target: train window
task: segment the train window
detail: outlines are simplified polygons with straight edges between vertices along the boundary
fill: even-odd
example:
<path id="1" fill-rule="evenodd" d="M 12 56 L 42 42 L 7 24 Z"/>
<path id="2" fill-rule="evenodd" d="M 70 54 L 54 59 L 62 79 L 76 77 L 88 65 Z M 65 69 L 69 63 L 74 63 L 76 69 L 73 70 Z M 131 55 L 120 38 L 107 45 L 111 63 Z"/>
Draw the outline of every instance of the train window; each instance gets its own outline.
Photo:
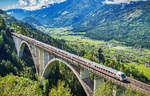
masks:
<path id="1" fill-rule="evenodd" d="M 123 79 L 127 77 L 123 74 L 121 74 L 121 76 Z"/>

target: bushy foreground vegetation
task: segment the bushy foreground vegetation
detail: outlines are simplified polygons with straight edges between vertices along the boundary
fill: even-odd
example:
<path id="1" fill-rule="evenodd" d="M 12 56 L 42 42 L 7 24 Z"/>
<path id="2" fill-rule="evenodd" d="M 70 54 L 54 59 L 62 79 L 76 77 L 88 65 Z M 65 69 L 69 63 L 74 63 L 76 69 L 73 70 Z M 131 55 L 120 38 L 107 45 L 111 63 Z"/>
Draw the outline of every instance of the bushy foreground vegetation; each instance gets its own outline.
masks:
<path id="1" fill-rule="evenodd" d="M 12 75 L 8 75 L 4 77 L 0 77 L 0 96 L 42 96 L 42 89 L 40 87 L 40 83 L 36 81 L 33 81 L 29 79 L 25 78 Z"/>
<path id="2" fill-rule="evenodd" d="M 112 83 L 112 82 L 107 81 L 103 83 L 102 83 L 96 91 L 96 95 L 99 96 L 115 96 L 113 95 L 120 96 L 150 96 L 145 94 L 144 94 L 137 90 L 138 91 L 133 91 L 135 90 L 128 88 L 130 89 L 126 89 L 120 86 L 118 86 Z"/>

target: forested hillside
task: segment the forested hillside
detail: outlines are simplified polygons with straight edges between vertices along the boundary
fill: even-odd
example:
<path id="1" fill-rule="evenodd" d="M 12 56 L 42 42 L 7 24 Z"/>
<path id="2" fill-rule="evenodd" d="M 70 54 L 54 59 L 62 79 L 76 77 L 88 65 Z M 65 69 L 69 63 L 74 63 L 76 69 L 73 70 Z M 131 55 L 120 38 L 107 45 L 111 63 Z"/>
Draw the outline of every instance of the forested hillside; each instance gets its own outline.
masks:
<path id="1" fill-rule="evenodd" d="M 109 41 L 110 40 L 116 40 L 122 42 L 124 42 L 126 45 L 133 46 L 141 48 L 145 47 L 146 48 L 150 48 L 150 42 L 149 44 L 150 38 L 149 39 L 150 33 L 150 26 L 149 28 L 150 22 L 150 2 L 148 1 L 146 2 L 128 5 L 123 9 L 119 9 L 119 5 L 117 9 L 116 5 L 108 5 L 106 8 L 108 9 L 100 10 L 98 9 L 96 12 L 94 17 L 95 19 L 88 20 L 88 17 L 85 21 L 85 22 L 89 21 L 89 22 L 86 27 L 89 29 L 84 30 L 87 32 L 86 35 L 87 36 L 94 39 Z"/>

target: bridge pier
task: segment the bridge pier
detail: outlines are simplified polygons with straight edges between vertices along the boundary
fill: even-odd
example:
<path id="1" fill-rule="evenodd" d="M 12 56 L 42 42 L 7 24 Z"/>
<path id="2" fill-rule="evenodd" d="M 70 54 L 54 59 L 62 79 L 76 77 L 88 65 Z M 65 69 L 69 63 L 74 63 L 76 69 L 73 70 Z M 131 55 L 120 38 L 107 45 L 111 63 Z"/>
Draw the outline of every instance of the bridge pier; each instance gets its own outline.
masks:
<path id="1" fill-rule="evenodd" d="M 112 96 L 116 96 L 117 94 L 117 93 L 116 89 L 113 89 L 113 91 Z"/>
<path id="2" fill-rule="evenodd" d="M 39 61 L 39 68 L 40 68 L 39 72 L 40 76 L 41 76 L 44 69 L 44 50 L 40 48 L 39 49 L 39 59 L 38 57 Z"/>
<path id="3" fill-rule="evenodd" d="M 41 48 L 37 48 L 38 50 L 37 54 L 38 52 L 37 57 L 37 59 L 36 59 L 38 63 L 39 72 L 40 76 L 44 75 L 43 74 L 43 72 L 45 68 L 47 65 L 48 63 L 49 65 L 49 61 L 50 61 L 55 58 L 56 58 L 55 55 L 52 54 L 45 50 Z M 42 78 L 43 77 L 41 77 L 41 78 Z"/>
<path id="4" fill-rule="evenodd" d="M 17 36 L 12 36 L 15 44 L 18 57 L 19 57 L 19 47 L 21 43 L 22 40 L 21 39 L 16 37 Z"/>
<path id="5" fill-rule="evenodd" d="M 94 78 L 94 85 L 93 94 L 94 92 L 93 96 L 96 96 L 96 90 L 103 82 L 104 84 L 104 78 L 96 76 Z"/>
<path id="6" fill-rule="evenodd" d="M 83 86 L 87 86 L 83 88 L 86 88 L 85 91 L 87 95 L 88 96 L 92 96 L 93 94 L 92 89 L 93 91 L 93 83 L 90 78 L 90 74 L 88 70 L 82 69 L 80 69 L 80 77 L 83 82 L 84 82 L 83 85 Z"/>
<path id="7" fill-rule="evenodd" d="M 89 78 L 89 72 L 87 70 L 81 69 L 80 70 L 80 77 L 81 79 L 85 79 Z"/>

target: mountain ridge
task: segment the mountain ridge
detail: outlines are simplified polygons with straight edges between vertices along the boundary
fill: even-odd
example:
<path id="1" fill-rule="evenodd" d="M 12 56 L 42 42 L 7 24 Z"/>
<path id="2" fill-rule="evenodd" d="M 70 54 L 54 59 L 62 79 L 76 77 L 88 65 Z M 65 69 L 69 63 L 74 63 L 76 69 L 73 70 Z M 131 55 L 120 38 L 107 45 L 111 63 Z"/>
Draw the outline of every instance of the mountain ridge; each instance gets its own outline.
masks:
<path id="1" fill-rule="evenodd" d="M 63 26 L 61 25 L 66 26 L 68 26 L 73 25 L 71 24 L 79 20 L 83 15 L 84 17 L 83 13 L 86 14 L 90 11 L 92 6 L 94 8 L 96 7 L 92 5 L 95 5 L 102 4 L 102 1 L 94 0 L 66 0 L 68 1 L 58 4 L 49 5 L 49 7 L 34 11 L 29 11 L 21 9 L 16 9 L 8 10 L 5 12 L 10 13 L 10 15 L 15 17 L 20 20 L 22 20 L 26 17 L 33 17 L 37 20 L 42 21 L 43 25 L 47 25 L 51 27 L 57 26 L 58 27 Z M 63 14 L 64 12 L 68 12 L 68 14 Z M 67 23 L 64 21 L 68 21 Z M 26 23 L 31 23 L 29 22 L 28 22 Z M 96 4 L 97 2 L 98 4 Z M 90 9 L 89 7 L 90 5 Z M 86 6 L 83 6 L 84 5 Z M 61 19 L 62 18 L 64 19 Z"/>
<path id="2" fill-rule="evenodd" d="M 150 9 L 149 4 L 150 6 L 150 1 L 146 1 L 132 2 L 129 4 L 103 4 L 103 0 L 102 1 L 96 0 L 67 0 L 66 2 L 59 4 L 55 4 L 48 7 L 50 8 L 45 8 L 40 10 L 34 11 L 24 11 L 24 13 L 13 13 L 14 11 L 10 10 L 6 11 L 12 13 L 11 15 L 16 17 L 17 18 L 21 18 L 26 22 L 30 24 L 34 24 L 35 25 L 55 28 L 60 27 L 66 27 L 70 26 L 73 28 L 72 31 L 77 32 L 86 32 L 85 36 L 89 37 L 93 39 L 103 40 L 107 41 L 112 40 L 116 40 L 121 42 L 125 42 L 126 45 L 139 47 L 141 48 L 145 47 L 146 48 L 150 48 L 149 39 L 148 39 L 150 35 L 150 29 L 148 25 L 150 24 L 149 20 L 150 16 Z M 27 20 L 23 19 L 27 17 L 31 17 L 35 19 L 35 20 L 31 19 Z"/>

